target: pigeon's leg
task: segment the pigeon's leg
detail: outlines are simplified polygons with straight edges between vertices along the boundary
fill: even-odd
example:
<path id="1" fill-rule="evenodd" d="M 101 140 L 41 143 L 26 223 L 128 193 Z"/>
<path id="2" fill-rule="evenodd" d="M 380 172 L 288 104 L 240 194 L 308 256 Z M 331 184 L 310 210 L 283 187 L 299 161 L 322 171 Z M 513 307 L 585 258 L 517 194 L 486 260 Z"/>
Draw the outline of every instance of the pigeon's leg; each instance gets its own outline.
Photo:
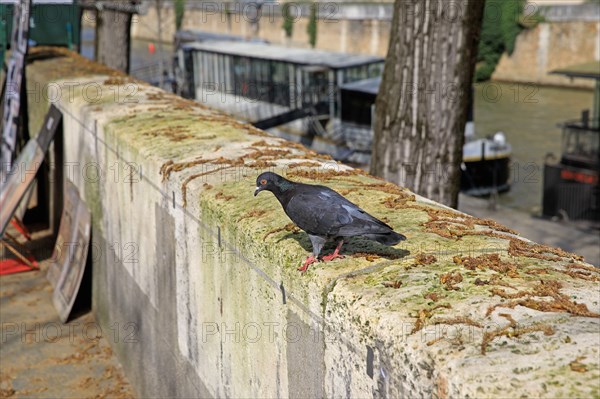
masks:
<path id="1" fill-rule="evenodd" d="M 344 242 L 343 238 L 338 244 L 335 250 L 331 255 L 327 255 L 322 257 L 323 261 L 330 261 L 339 258 L 344 258 L 344 256 L 339 254 L 339 252 Z"/>
<path id="2" fill-rule="evenodd" d="M 310 265 L 317 262 L 318 261 L 317 258 L 311 255 L 312 256 L 307 257 L 307 258 L 303 264 L 303 265 L 296 269 L 302 272 L 306 272 L 307 269 L 309 265 Z"/>
<path id="3" fill-rule="evenodd" d="M 305 272 L 310 264 L 315 263 L 319 260 L 317 259 L 326 240 L 325 238 L 309 234 L 309 238 L 311 242 L 313 250 L 312 255 L 307 258 L 302 266 L 297 269 L 300 271 Z"/>
<path id="4" fill-rule="evenodd" d="M 319 255 L 326 241 L 326 238 L 309 234 L 309 238 L 311 242 L 313 250 L 312 253 L 316 259 Z"/>

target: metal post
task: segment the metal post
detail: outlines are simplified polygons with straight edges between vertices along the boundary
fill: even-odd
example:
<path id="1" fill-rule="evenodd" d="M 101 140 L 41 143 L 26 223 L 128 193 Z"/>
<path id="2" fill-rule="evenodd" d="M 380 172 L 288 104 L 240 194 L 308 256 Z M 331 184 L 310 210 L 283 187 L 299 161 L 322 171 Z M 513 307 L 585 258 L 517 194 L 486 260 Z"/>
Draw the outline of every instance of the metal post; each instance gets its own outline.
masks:
<path id="1" fill-rule="evenodd" d="M 2 66 L 3 68 L 5 55 L 7 49 L 8 41 L 7 43 L 6 30 L 6 24 L 4 20 L 0 20 L 0 66 Z"/>
<path id="2" fill-rule="evenodd" d="M 600 79 L 596 79 L 595 92 L 594 97 L 593 108 L 592 121 L 592 125 L 595 129 L 600 128 Z"/>

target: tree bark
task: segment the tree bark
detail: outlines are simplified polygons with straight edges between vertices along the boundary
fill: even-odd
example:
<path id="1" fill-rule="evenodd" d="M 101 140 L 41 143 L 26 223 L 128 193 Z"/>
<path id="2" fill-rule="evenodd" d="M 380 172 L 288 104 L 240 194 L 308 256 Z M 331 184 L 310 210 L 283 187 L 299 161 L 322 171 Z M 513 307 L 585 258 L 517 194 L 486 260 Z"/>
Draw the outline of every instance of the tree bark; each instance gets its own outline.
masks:
<path id="1" fill-rule="evenodd" d="M 96 44 L 95 48 L 96 52 L 95 57 L 97 61 L 110 67 L 124 72 L 129 74 L 130 68 L 130 31 L 132 16 L 131 12 L 123 12 L 110 9 L 97 10 L 96 29 Z M 124 0 L 115 0 L 112 4 L 119 3 L 125 5 L 130 5 L 135 2 Z"/>
<path id="2" fill-rule="evenodd" d="M 376 115 L 370 172 L 387 180 L 409 188 L 419 194 L 452 207 L 457 207 L 460 184 L 460 166 L 464 141 L 464 131 L 468 108 L 468 97 L 470 93 L 484 5 L 483 0 L 396 0 L 389 47 L 376 106 Z"/>

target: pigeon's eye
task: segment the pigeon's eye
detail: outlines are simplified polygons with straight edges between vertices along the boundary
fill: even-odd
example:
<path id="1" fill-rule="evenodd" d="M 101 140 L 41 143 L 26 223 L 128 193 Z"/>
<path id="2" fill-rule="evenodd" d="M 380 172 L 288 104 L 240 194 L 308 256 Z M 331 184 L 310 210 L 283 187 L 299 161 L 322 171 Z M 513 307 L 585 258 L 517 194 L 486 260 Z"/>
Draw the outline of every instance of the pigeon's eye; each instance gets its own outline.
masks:
<path id="1" fill-rule="evenodd" d="M 264 186 L 265 185 L 267 184 L 267 180 L 264 179 L 260 181 L 260 184 Z"/>

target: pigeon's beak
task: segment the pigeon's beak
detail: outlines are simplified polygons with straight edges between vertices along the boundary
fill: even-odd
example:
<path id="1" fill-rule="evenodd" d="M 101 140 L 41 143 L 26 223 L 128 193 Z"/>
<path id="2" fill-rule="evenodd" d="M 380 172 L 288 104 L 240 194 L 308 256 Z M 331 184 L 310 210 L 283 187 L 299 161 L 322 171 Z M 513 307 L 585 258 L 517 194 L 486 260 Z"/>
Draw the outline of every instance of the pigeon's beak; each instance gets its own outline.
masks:
<path id="1" fill-rule="evenodd" d="M 256 195 L 264 189 L 261 187 L 256 187 L 255 191 L 254 192 L 254 196 L 258 196 Z"/>

